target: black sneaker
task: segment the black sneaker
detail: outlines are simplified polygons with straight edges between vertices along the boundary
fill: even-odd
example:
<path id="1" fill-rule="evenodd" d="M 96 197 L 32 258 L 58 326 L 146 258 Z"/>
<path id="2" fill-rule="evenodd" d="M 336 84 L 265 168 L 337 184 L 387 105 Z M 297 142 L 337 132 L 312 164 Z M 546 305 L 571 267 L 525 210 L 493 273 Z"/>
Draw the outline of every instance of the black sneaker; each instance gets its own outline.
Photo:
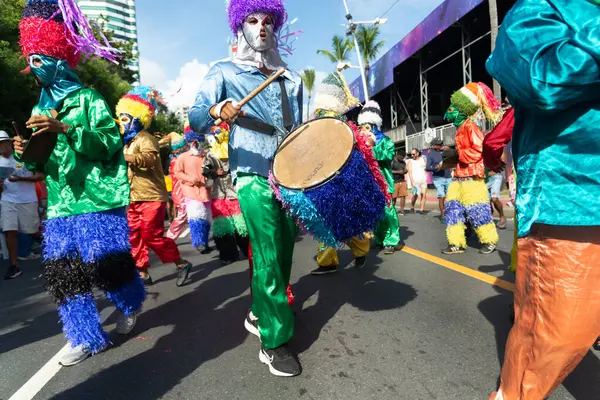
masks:
<path id="1" fill-rule="evenodd" d="M 395 252 L 395 247 L 393 246 L 386 246 L 384 249 L 384 254 L 389 255 L 394 254 Z"/>
<path id="2" fill-rule="evenodd" d="M 141 278 L 145 286 L 152 286 L 154 284 L 151 276 L 149 274 L 148 276 L 144 278 L 144 277 Z"/>
<path id="3" fill-rule="evenodd" d="M 366 257 L 362 256 L 364 257 L 356 257 L 351 264 L 352 267 L 357 268 L 359 269 L 364 267 L 366 264 Z"/>
<path id="4" fill-rule="evenodd" d="M 313 270 L 309 273 L 312 275 L 322 275 L 334 273 L 338 272 L 338 265 L 331 267 L 324 267 L 320 266 L 316 269 Z"/>
<path id="5" fill-rule="evenodd" d="M 244 325 L 247 331 L 252 334 L 260 338 L 260 334 L 258 328 L 258 318 L 253 314 L 251 310 L 249 310 L 244 322 Z"/>
<path id="6" fill-rule="evenodd" d="M 8 269 L 4 277 L 5 280 L 13 279 L 18 277 L 18 276 L 22 275 L 22 271 L 21 270 L 18 266 L 14 265 L 11 265 Z"/>
<path id="7" fill-rule="evenodd" d="M 496 244 L 486 244 L 480 249 L 480 253 L 483 254 L 490 254 L 496 250 L 497 246 Z"/>
<path id="8" fill-rule="evenodd" d="M 461 254 L 465 253 L 465 249 L 460 247 L 456 246 L 449 245 L 448 247 L 442 250 L 442 254 L 452 255 L 453 254 Z"/>
<path id="9" fill-rule="evenodd" d="M 213 250 L 214 249 L 209 246 L 199 246 L 198 249 L 200 252 L 200 254 L 204 254 L 203 255 L 211 253 Z"/>
<path id="10" fill-rule="evenodd" d="M 269 366 L 270 373 L 276 376 L 285 377 L 291 377 L 300 375 L 302 371 L 299 363 L 289 350 L 286 343 L 285 344 L 274 349 L 267 349 L 262 346 L 259 355 L 259 360 L 263 363 Z"/>
<path id="11" fill-rule="evenodd" d="M 177 266 L 177 273 L 176 286 L 179 287 L 183 286 L 186 280 L 187 280 L 192 266 L 190 262 L 186 262 L 186 263 L 180 266 Z"/>

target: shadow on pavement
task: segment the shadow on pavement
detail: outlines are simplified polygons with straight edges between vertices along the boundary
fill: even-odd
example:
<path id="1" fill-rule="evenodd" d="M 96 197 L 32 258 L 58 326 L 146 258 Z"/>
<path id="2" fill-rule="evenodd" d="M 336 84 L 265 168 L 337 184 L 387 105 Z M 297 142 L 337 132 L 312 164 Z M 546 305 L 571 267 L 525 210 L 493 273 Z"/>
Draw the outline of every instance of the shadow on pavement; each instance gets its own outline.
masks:
<path id="1" fill-rule="evenodd" d="M 296 308 L 302 310 L 298 314 L 295 338 L 292 343 L 298 352 L 302 353 L 311 347 L 319 337 L 321 332 L 328 323 L 345 304 L 349 304 L 363 311 L 378 311 L 394 309 L 399 309 L 417 297 L 417 292 L 412 286 L 389 279 L 378 278 L 374 273 L 379 269 L 378 264 L 383 260 L 372 253 L 367 258 L 367 265 L 361 269 L 343 269 L 337 274 L 318 276 L 307 275 L 302 277 L 293 287 L 296 298 Z M 344 266 L 344 261 L 349 262 L 352 258 L 350 251 L 340 253 L 340 263 Z M 318 293 L 318 301 L 313 305 L 304 307 L 311 297 Z"/>
<path id="2" fill-rule="evenodd" d="M 0 331 L 5 330 L 10 331 L 0 335 L 0 354 L 49 338 L 60 333 L 61 329 L 59 324 L 55 306 L 49 296 L 45 294 L 44 280 L 41 276 L 43 268 L 39 260 L 22 262 L 23 275 L 13 280 L 0 280 Z M 20 326 L 16 329 L 10 330 L 13 326 Z"/>
<path id="3" fill-rule="evenodd" d="M 157 399 L 162 397 L 201 365 L 240 345 L 246 339 L 247 333 L 243 328 L 242 323 L 250 304 L 249 296 L 238 297 L 248 289 L 248 272 L 244 271 L 216 277 L 206 281 L 189 293 L 158 307 L 141 314 L 134 334 L 142 336 L 146 330 L 159 326 L 172 326 L 172 331 L 156 340 L 153 347 L 117 364 L 109 366 L 81 383 L 53 397 L 55 399 L 112 398 L 117 399 Z M 201 269 L 197 274 L 209 276 L 211 268 Z"/>

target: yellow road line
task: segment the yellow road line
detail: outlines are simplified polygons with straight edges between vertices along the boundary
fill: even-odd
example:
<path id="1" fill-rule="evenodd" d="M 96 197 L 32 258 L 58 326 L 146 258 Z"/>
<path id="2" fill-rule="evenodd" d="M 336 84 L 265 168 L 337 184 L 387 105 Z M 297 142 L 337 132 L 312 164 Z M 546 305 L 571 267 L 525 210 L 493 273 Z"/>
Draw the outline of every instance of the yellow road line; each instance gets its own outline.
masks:
<path id="1" fill-rule="evenodd" d="M 402 250 L 404 252 L 436 264 L 449 269 L 501 288 L 514 292 L 516 288 L 514 284 L 504 280 L 479 271 L 454 263 L 418 250 L 404 246 Z"/>

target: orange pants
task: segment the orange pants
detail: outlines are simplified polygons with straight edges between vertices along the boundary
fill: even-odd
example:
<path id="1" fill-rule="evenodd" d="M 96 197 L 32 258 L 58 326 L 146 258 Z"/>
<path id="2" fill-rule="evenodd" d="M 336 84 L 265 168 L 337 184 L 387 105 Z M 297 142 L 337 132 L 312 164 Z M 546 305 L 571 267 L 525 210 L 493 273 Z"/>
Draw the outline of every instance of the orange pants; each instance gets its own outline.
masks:
<path id="1" fill-rule="evenodd" d="M 516 320 L 508 339 L 499 392 L 490 398 L 499 400 L 542 400 L 550 395 L 579 363 L 592 346 L 600 331 L 600 227 L 560 227 L 535 224 L 530 235 L 518 240 L 518 262 L 515 299 Z"/>

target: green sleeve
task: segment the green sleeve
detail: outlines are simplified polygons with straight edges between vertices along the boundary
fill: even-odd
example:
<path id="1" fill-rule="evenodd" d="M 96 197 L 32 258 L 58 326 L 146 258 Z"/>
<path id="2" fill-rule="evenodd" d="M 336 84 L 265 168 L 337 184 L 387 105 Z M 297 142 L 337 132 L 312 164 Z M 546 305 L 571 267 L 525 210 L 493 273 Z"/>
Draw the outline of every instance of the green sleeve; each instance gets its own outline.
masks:
<path id="1" fill-rule="evenodd" d="M 89 89 L 87 90 L 82 90 L 82 114 L 75 119 L 68 130 L 65 135 L 71 148 L 75 151 L 83 154 L 88 158 L 92 160 L 105 161 L 111 160 L 115 153 L 122 150 L 122 142 L 120 134 L 111 112 L 105 100 L 99 93 L 94 90 Z"/>
<path id="2" fill-rule="evenodd" d="M 386 138 L 380 141 L 373 149 L 373 155 L 377 161 L 387 161 L 391 162 L 395 155 L 395 147 L 394 143 L 391 139 L 386 137 Z"/>

